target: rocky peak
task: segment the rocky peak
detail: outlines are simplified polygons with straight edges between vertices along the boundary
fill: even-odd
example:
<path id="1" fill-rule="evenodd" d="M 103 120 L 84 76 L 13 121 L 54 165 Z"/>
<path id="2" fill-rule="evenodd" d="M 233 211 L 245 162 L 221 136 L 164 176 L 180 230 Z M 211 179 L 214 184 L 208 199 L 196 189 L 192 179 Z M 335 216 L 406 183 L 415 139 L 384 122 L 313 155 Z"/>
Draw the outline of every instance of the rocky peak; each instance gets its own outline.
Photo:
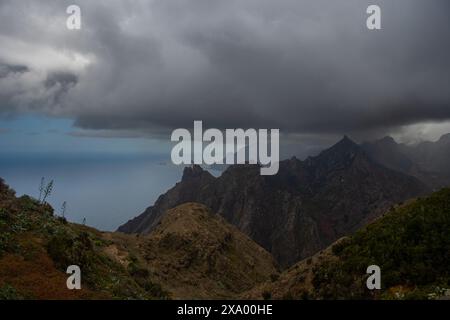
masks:
<path id="1" fill-rule="evenodd" d="M 342 139 L 330 148 L 321 153 L 322 154 L 344 154 L 350 152 L 361 151 L 360 146 L 347 136 L 345 135 Z"/>
<path id="2" fill-rule="evenodd" d="M 353 140 L 346 135 L 344 135 L 344 136 L 340 141 L 335 144 L 335 146 L 339 146 L 352 147 L 358 146 Z"/>
<path id="3" fill-rule="evenodd" d="M 333 170 L 339 168 L 347 166 L 352 163 L 355 158 L 359 155 L 365 158 L 365 153 L 362 148 L 347 136 L 344 136 L 342 139 L 330 148 L 322 152 L 316 157 L 314 157 L 312 162 L 314 165 L 318 165 L 324 169 L 328 168 Z"/>
<path id="4" fill-rule="evenodd" d="M 397 144 L 393 137 L 389 136 L 386 136 L 376 142 L 389 146 L 390 145 L 397 145 Z"/>
<path id="5" fill-rule="evenodd" d="M 182 181 L 187 181 L 196 179 L 200 179 L 203 177 L 208 176 L 212 178 L 214 177 L 208 172 L 209 171 L 204 170 L 198 165 L 190 165 L 192 166 L 185 167 L 183 172 Z"/>

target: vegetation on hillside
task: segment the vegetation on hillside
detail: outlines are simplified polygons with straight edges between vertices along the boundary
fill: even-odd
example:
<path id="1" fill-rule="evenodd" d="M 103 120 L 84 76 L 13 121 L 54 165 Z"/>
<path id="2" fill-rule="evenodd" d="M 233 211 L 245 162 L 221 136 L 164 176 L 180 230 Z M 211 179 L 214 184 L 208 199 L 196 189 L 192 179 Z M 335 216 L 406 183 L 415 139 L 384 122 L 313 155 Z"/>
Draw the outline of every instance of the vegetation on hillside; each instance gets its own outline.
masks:
<path id="1" fill-rule="evenodd" d="M 445 189 L 426 198 L 417 200 L 412 204 L 396 208 L 374 223 L 361 230 L 351 237 L 333 246 L 333 253 L 339 258 L 336 262 L 327 263 L 317 268 L 313 282 L 319 296 L 326 298 L 369 298 L 373 295 L 380 298 L 428 298 L 429 294 L 438 293 L 442 287 L 450 288 L 450 189 Z M 365 278 L 360 276 L 365 273 L 367 266 L 377 264 L 382 270 L 382 292 L 370 291 L 365 288 Z"/>
<path id="2" fill-rule="evenodd" d="M 420 198 L 407 204 L 394 207 L 382 217 L 349 237 L 341 239 L 333 245 L 310 258 L 304 260 L 279 275 L 270 254 L 201 204 L 188 203 L 168 211 L 165 217 L 150 235 L 144 236 L 100 232 L 86 226 L 69 223 L 62 217 L 56 216 L 49 205 L 27 196 L 18 198 L 0 179 L 0 299 L 149 299 L 186 298 L 232 298 L 262 282 L 268 281 L 240 297 L 247 298 L 282 299 L 435 299 L 450 295 L 450 189 L 444 189 L 425 198 Z M 82 290 L 68 290 L 66 286 L 66 270 L 69 265 L 79 265 L 82 271 Z M 381 290 L 368 290 L 366 286 L 366 270 L 369 265 L 378 265 L 381 269 Z"/>
<path id="3" fill-rule="evenodd" d="M 167 294 L 162 290 L 160 286 L 152 282 L 149 274 L 144 278 L 135 270 L 140 267 L 130 263 L 120 264 L 105 253 L 105 249 L 110 244 L 99 231 L 83 226 L 69 223 L 62 217 L 55 216 L 50 206 L 28 196 L 16 198 L 13 191 L 0 181 L 0 299 L 138 299 L 167 298 Z M 66 280 L 68 276 L 65 272 L 69 265 L 78 265 L 82 271 L 82 290 L 68 290 L 66 286 Z"/>
<path id="4" fill-rule="evenodd" d="M 425 198 L 420 198 L 408 204 L 393 208 L 381 218 L 352 235 L 339 241 L 328 249 L 295 265 L 280 276 L 280 280 L 262 287 L 251 294 L 282 299 L 292 298 L 297 299 L 432 299 L 450 295 L 450 189 L 444 189 Z M 381 290 L 368 290 L 366 286 L 367 275 L 366 270 L 369 265 L 378 265 L 381 269 Z"/>
<path id="5" fill-rule="evenodd" d="M 27 196 L 16 198 L 13 191 L 0 181 L 0 299 L 107 299 L 232 298 L 269 278 L 278 271 L 271 255 L 234 227 L 202 205 L 193 203 L 183 205 L 168 211 L 166 217 L 154 232 L 145 236 L 103 232 L 81 225 L 70 223 L 62 216 L 56 216 L 49 205 Z M 82 290 L 67 290 L 66 281 L 69 276 L 66 272 L 69 265 L 78 265 L 82 273 Z"/>
<path id="6" fill-rule="evenodd" d="M 173 294 L 174 298 L 189 299 L 234 298 L 258 284 L 268 280 L 272 276 L 278 273 L 274 259 L 269 253 L 236 228 L 225 221 L 220 215 L 212 213 L 206 206 L 196 203 L 186 203 L 167 211 L 157 228 L 147 236 L 141 238 L 139 256 L 154 272 L 155 277 Z"/>

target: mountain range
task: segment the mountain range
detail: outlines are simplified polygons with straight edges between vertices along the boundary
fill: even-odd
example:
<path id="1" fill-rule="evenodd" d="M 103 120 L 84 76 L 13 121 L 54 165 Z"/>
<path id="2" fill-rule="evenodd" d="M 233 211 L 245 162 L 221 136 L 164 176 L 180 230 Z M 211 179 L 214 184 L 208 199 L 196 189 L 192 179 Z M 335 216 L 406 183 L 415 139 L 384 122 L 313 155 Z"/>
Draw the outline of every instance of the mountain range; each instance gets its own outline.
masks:
<path id="1" fill-rule="evenodd" d="M 233 226 L 203 205 L 196 203 L 186 203 L 167 211 L 156 228 L 147 235 L 102 232 L 86 226 L 70 223 L 63 218 L 54 214 L 52 207 L 27 196 L 18 197 L 0 180 L 0 299 L 243 299 L 450 299 L 449 253 L 450 189 L 444 189 L 429 196 L 415 199 L 393 207 L 378 219 L 349 236 L 339 239 L 327 248 L 297 263 L 280 273 L 270 254 Z M 382 271 L 381 290 L 369 291 L 365 286 L 367 265 L 378 264 Z M 65 269 L 74 263 L 82 269 L 82 290 L 67 290 Z"/>
<path id="2" fill-rule="evenodd" d="M 436 190 L 450 185 L 450 133 L 444 135 L 438 140 L 434 142 L 426 141 L 411 145 L 397 143 L 392 137 L 388 137 L 372 142 L 363 143 L 362 147 L 370 157 L 379 163 L 387 167 L 416 177 L 428 185 L 431 189 Z"/>
<path id="3" fill-rule="evenodd" d="M 271 253 L 276 260 L 282 267 L 286 267 L 323 249 L 339 238 L 357 230 L 379 216 L 392 205 L 429 192 L 429 187 L 417 178 L 400 171 L 390 169 L 372 157 L 366 148 L 357 144 L 346 136 L 341 141 L 314 157 L 310 157 L 303 161 L 295 158 L 281 161 L 278 174 L 274 176 L 261 176 L 257 165 L 238 165 L 230 166 L 217 178 L 198 166 L 186 167 L 181 181 L 167 192 L 159 197 L 155 204 L 147 209 L 140 215 L 120 227 L 118 231 L 128 233 L 149 234 L 157 227 L 167 210 L 187 202 L 197 202 L 207 206 Z"/>
<path id="4" fill-rule="evenodd" d="M 372 143 L 359 145 L 346 137 L 318 155 L 302 161 L 294 158 L 280 162 L 280 172 L 274 176 L 261 176 L 258 166 L 244 165 L 231 166 L 218 178 L 197 166 L 185 168 L 182 179 L 142 214 L 121 227 L 119 232 L 102 232 L 87 226 L 71 223 L 56 214 L 51 206 L 28 196 L 18 197 L 0 178 L 0 299 L 314 299 L 448 299 L 450 295 L 449 252 L 450 190 L 445 188 L 430 195 L 430 180 L 421 180 L 431 172 L 444 172 L 446 167 L 434 158 L 433 170 L 417 170 L 425 156 L 413 156 L 405 151 L 416 147 L 400 145 L 387 138 Z M 77 264 L 82 269 L 82 290 L 71 291 L 66 288 L 66 267 Z M 382 289 L 375 291 L 366 290 L 367 265 L 379 265 L 382 271 Z M 427 144 L 418 148 L 445 158 L 446 151 Z M 438 145 L 445 144 L 445 136 Z M 415 177 L 407 172 L 418 173 Z"/>

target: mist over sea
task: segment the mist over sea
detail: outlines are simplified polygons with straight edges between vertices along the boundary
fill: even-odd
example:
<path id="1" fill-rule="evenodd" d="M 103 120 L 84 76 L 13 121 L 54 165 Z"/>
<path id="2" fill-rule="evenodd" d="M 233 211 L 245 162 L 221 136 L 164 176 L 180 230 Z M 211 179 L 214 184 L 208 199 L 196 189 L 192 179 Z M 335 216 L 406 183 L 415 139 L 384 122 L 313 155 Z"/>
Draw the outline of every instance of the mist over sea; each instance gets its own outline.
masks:
<path id="1" fill-rule="evenodd" d="M 48 201 L 55 209 L 55 214 L 61 215 L 62 202 L 67 201 L 66 218 L 72 222 L 81 223 L 86 217 L 86 224 L 105 231 L 112 231 L 125 222 L 141 213 L 146 208 L 154 203 L 158 196 L 166 191 L 181 179 L 183 167 L 174 166 L 168 161 L 155 156 L 143 155 L 101 154 L 38 154 L 25 152 L 16 154 L 0 155 L 0 177 L 4 179 L 8 185 L 16 191 L 18 196 L 27 194 L 37 198 L 39 194 L 39 186 L 41 177 L 45 177 L 47 181 L 54 180 L 54 189 Z"/>

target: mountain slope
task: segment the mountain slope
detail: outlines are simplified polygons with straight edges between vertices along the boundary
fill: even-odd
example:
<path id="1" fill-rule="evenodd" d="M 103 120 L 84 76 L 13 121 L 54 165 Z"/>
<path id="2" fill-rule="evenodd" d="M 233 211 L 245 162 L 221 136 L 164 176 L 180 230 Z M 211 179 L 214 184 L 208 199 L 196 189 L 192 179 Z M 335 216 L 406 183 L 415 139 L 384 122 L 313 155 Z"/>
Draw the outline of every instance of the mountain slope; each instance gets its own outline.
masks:
<path id="1" fill-rule="evenodd" d="M 126 267 L 109 258 L 105 251 L 109 243 L 99 231 L 84 226 L 68 223 L 63 218 L 54 216 L 53 209 L 49 206 L 27 196 L 16 198 L 13 191 L 6 186 L 0 178 L 0 298 L 5 299 L 142 299 L 163 298 L 167 295 L 149 278 L 142 281 L 133 276 Z M 66 284 L 68 276 L 65 272 L 69 265 L 77 265 L 81 268 L 82 284 L 82 290 L 68 290 Z"/>
<path id="2" fill-rule="evenodd" d="M 445 134 L 437 142 L 422 142 L 416 145 L 397 144 L 394 139 L 389 136 L 379 140 L 362 144 L 362 148 L 366 151 L 369 156 L 379 163 L 387 167 L 416 177 L 434 189 L 439 190 L 440 188 L 450 186 L 450 134 Z"/>
<path id="3" fill-rule="evenodd" d="M 412 173 L 419 170 L 412 160 L 410 158 L 407 153 L 407 147 L 404 145 L 397 144 L 395 140 L 391 137 L 387 136 L 381 139 L 371 142 L 366 142 L 361 145 L 365 151 L 372 159 L 381 164 L 391 169 L 406 173 Z"/>
<path id="4" fill-rule="evenodd" d="M 153 277 L 175 298 L 203 299 L 212 298 L 232 298 L 257 284 L 268 280 L 270 276 L 278 273 L 273 259 L 270 254 L 218 215 L 214 214 L 205 206 L 195 203 L 186 203 L 168 211 L 155 229 L 147 236 L 140 238 L 136 252 L 143 265 L 150 270 Z"/>
<path id="5" fill-rule="evenodd" d="M 441 136 L 439 140 L 435 142 L 423 142 L 415 146 L 408 149 L 408 153 L 411 159 L 416 162 L 419 166 L 432 172 L 444 173 L 445 174 L 450 174 L 450 168 L 449 164 L 450 156 L 450 133 Z"/>
<path id="6" fill-rule="evenodd" d="M 271 255 L 231 225 L 202 205 L 191 203 L 169 210 L 152 234 L 140 237 L 116 233 L 101 232 L 89 227 L 69 223 L 63 218 L 55 216 L 51 207 L 27 196 L 16 198 L 13 191 L 0 180 L 0 299 L 105 299 L 232 298 L 277 274 L 277 270 Z M 82 290 L 67 290 L 66 283 L 68 276 L 65 272 L 69 265 L 79 265 L 82 273 Z"/>
<path id="7" fill-rule="evenodd" d="M 276 299 L 420 299 L 450 297 L 450 239 L 449 235 L 450 225 L 450 189 L 444 189 L 426 198 L 417 200 L 405 205 L 399 206 L 387 213 L 381 218 L 349 237 L 341 239 L 326 249 L 312 257 L 298 263 L 283 273 L 277 281 L 267 283 L 245 294 L 246 298 L 270 297 Z M 366 287 L 366 268 L 373 264 L 380 266 L 382 286 L 381 290 L 369 291 Z"/>
<path id="8" fill-rule="evenodd" d="M 162 196 L 142 214 L 119 228 L 120 232 L 148 234 L 156 227 L 166 210 L 186 202 L 199 202 L 209 207 L 249 236 L 256 242 L 271 253 L 282 266 L 287 266 L 322 249 L 340 237 L 349 234 L 375 218 L 393 204 L 426 192 L 426 187 L 416 179 L 398 172 L 386 168 L 372 161 L 361 148 L 346 136 L 341 141 L 318 156 L 302 161 L 294 158 L 280 162 L 280 170 L 276 176 L 261 176 L 257 166 L 245 165 L 230 166 L 220 177 L 216 178 L 197 166 L 186 168 L 181 182 Z"/>

